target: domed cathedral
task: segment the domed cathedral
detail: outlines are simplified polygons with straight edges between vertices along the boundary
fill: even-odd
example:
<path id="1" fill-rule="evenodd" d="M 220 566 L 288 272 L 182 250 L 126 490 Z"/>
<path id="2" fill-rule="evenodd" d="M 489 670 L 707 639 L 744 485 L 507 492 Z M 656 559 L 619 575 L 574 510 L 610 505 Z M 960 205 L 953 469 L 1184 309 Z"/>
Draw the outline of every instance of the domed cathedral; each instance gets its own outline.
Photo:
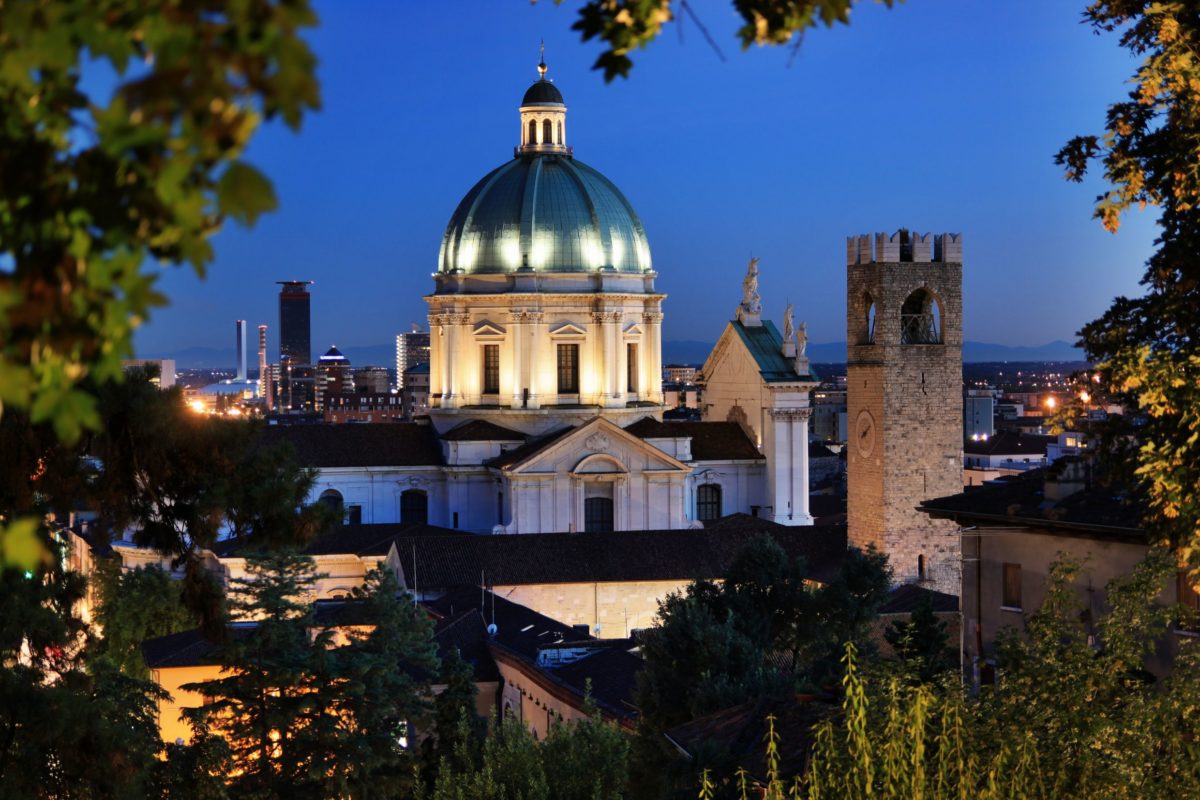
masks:
<path id="1" fill-rule="evenodd" d="M 567 105 L 543 64 L 519 104 L 519 136 L 512 159 L 485 175 L 466 194 L 453 213 L 442 237 L 433 293 L 426 296 L 430 326 L 430 423 L 396 423 L 330 431 L 320 426 L 289 426 L 305 464 L 320 470 L 314 495 L 348 509 L 346 518 L 368 523 L 417 522 L 481 533 L 592 532 L 689 528 L 740 512 L 799 524 L 807 519 L 806 435 L 797 428 L 775 425 L 763 441 L 753 425 L 735 415 L 698 422 L 663 422 L 661 346 L 662 304 L 646 233 L 632 205 L 611 181 L 576 158 L 568 142 Z M 797 378 L 783 348 L 770 366 L 772 378 Z M 769 337 L 753 338 L 760 350 Z"/>
<path id="2" fill-rule="evenodd" d="M 462 199 L 443 234 L 434 293 L 427 297 L 431 335 L 431 417 L 442 432 L 469 418 L 484 418 L 529 434 L 545 433 L 568 419 L 584 420 L 598 414 L 622 426 L 649 414 L 661 418 L 661 293 L 657 292 L 646 233 L 632 205 L 609 179 L 575 158 L 567 138 L 567 108 L 560 90 L 547 78 L 544 60 L 537 81 L 526 91 L 519 108 L 520 138 L 512 159 L 484 176 Z"/>

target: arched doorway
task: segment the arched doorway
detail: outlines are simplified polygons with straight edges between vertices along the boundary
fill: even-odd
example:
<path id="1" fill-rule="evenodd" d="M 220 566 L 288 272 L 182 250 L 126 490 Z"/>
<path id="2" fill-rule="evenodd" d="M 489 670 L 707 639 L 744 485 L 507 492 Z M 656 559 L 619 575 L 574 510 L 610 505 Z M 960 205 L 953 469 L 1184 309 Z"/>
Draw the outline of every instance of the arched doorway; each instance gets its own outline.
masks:
<path id="1" fill-rule="evenodd" d="M 400 522 L 424 524 L 428 522 L 428 495 L 424 490 L 410 489 L 402 492 L 400 498 Z"/>

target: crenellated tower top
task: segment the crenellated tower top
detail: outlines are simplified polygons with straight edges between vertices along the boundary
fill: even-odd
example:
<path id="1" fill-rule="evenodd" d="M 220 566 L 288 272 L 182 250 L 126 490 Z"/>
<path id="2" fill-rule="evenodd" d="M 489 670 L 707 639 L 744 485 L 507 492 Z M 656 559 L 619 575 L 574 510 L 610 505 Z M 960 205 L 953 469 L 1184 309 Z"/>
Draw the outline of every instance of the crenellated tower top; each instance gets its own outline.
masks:
<path id="1" fill-rule="evenodd" d="M 962 263 L 962 233 L 921 234 L 900 230 L 892 234 L 883 233 L 867 234 L 847 237 L 847 265 L 877 263 L 927 263 L 931 262 Z"/>

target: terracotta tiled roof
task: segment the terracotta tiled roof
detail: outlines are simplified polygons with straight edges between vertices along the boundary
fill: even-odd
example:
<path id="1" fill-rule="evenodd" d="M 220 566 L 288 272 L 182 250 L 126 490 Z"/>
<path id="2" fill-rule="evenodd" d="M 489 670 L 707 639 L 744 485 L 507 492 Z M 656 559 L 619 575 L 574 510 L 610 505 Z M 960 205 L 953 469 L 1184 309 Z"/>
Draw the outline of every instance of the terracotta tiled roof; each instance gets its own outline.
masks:
<path id="1" fill-rule="evenodd" d="M 629 718 L 636 716 L 635 696 L 637 675 L 644 665 L 643 659 L 623 646 L 612 646 L 600 650 L 572 663 L 551 670 L 554 675 L 582 695 L 590 682 L 591 696 L 596 703 L 611 712 Z"/>
<path id="2" fill-rule="evenodd" d="M 289 425 L 267 426 L 259 433 L 259 441 L 265 445 L 287 442 L 293 445 L 301 466 L 319 468 L 388 466 L 401 467 L 414 466 L 440 466 L 443 462 L 441 447 L 432 426 L 413 423 L 382 423 L 377 424 L 309 425 Z"/>
<path id="3" fill-rule="evenodd" d="M 643 439 L 690 437 L 693 461 L 750 459 L 759 460 L 765 459 L 740 426 L 733 422 L 708 422 L 680 421 L 660 422 L 651 417 L 645 417 L 624 429 L 633 435 Z"/>
<path id="4" fill-rule="evenodd" d="M 574 427 L 568 426 L 551 433 L 530 440 L 525 444 L 507 451 L 494 458 L 483 463 L 487 466 L 502 468 L 514 465 L 539 452 L 575 429 Z"/>
<path id="5" fill-rule="evenodd" d="M 363 556 L 386 555 L 392 542 L 399 536 L 471 536 L 465 532 L 421 523 L 387 523 L 338 526 L 310 542 L 303 552 L 307 555 L 352 554 Z M 236 538 L 216 543 L 211 550 L 219 557 L 237 557 L 243 549 L 244 543 Z"/>
<path id="6" fill-rule="evenodd" d="M 1045 456 L 1048 444 L 1056 442 L 1056 437 L 1010 432 L 999 432 L 985 440 L 976 441 L 968 440 L 964 445 L 964 453 L 968 455 L 1006 455 Z"/>
<path id="7" fill-rule="evenodd" d="M 472 611 L 479 613 L 484 624 L 496 624 L 496 634 L 488 638 L 515 652 L 530 658 L 535 658 L 539 647 L 560 642 L 585 642 L 596 641 L 593 637 L 566 624 L 482 589 L 477 585 L 463 584 L 451 587 L 437 600 L 425 601 L 424 605 L 436 615 L 445 618 L 456 618 L 465 612 Z"/>

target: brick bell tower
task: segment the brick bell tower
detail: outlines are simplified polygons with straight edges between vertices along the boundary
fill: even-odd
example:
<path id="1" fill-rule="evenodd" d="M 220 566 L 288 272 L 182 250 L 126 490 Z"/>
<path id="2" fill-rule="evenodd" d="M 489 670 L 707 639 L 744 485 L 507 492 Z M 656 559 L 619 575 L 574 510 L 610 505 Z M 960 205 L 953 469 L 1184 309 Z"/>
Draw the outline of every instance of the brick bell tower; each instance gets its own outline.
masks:
<path id="1" fill-rule="evenodd" d="M 864 549 L 869 543 L 888 555 L 897 583 L 916 582 L 955 595 L 960 593 L 960 544 L 955 525 L 945 520 L 935 520 L 915 508 L 923 500 L 962 492 L 962 234 L 920 235 L 904 232 L 847 237 L 848 438 L 848 534 L 850 544 Z"/>

